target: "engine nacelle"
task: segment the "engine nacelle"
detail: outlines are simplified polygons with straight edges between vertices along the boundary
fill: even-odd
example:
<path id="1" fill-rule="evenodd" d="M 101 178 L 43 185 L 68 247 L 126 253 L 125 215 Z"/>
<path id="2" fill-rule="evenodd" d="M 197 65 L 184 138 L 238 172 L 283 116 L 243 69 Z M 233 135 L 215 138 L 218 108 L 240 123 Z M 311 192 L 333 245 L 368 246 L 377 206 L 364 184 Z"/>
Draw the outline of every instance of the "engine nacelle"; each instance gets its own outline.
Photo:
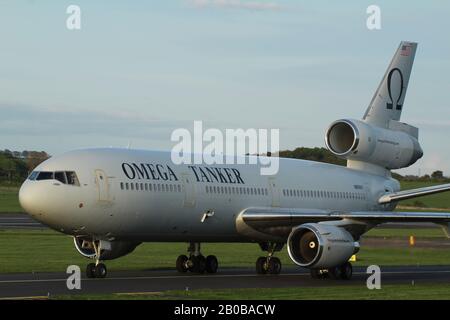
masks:
<path id="1" fill-rule="evenodd" d="M 330 125 L 326 133 L 325 140 L 327 148 L 336 156 L 350 160 L 357 160 L 367 162 L 381 166 L 387 169 L 395 169 L 407 167 L 413 164 L 422 157 L 423 152 L 417 139 L 418 132 L 416 128 L 396 121 L 391 121 L 391 129 L 386 129 L 369 124 L 360 120 L 346 119 L 342 119 L 334 122 Z"/>
<path id="2" fill-rule="evenodd" d="M 293 229 L 290 234 L 287 241 L 289 255 L 293 262 L 302 267 L 315 268 L 329 268 L 341 265 L 348 261 L 351 256 L 359 251 L 359 244 L 353 238 L 349 232 L 342 228 L 330 225 L 313 223 L 307 223 L 299 226 Z"/>
<path id="3" fill-rule="evenodd" d="M 132 252 L 140 243 L 133 242 L 117 241 L 110 241 L 100 240 L 100 260 L 111 260 L 125 255 Z M 82 256 L 89 258 L 95 258 L 95 252 L 92 240 L 79 237 L 74 237 L 74 243 L 77 250 Z"/>

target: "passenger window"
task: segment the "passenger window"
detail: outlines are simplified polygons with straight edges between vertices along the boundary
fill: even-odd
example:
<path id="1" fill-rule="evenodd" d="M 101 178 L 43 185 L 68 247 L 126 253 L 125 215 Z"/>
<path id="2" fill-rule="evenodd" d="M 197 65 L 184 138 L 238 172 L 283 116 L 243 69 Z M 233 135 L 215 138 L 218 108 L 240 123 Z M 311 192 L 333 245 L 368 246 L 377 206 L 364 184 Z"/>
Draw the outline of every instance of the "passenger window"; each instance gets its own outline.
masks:
<path id="1" fill-rule="evenodd" d="M 123 190 L 124 189 L 124 185 L 122 181 L 120 184 L 120 189 Z"/>
<path id="2" fill-rule="evenodd" d="M 126 190 L 129 190 L 129 184 L 127 183 L 125 184 Z"/>

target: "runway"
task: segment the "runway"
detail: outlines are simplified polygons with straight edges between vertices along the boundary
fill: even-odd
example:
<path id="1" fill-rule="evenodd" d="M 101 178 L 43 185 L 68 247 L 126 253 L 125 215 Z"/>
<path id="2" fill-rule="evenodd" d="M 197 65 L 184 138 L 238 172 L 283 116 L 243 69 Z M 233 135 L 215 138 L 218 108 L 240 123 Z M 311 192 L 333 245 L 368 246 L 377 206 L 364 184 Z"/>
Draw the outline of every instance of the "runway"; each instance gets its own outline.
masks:
<path id="1" fill-rule="evenodd" d="M 68 290 L 66 286 L 67 274 L 63 273 L 9 274 L 0 274 L 0 298 L 51 297 L 55 295 L 87 294 L 125 293 L 159 292 L 169 290 L 219 289 L 234 288 L 276 288 L 359 285 L 365 286 L 368 275 L 365 268 L 359 267 L 354 267 L 354 277 L 348 281 L 327 279 L 317 280 L 310 278 L 308 270 L 299 268 L 290 267 L 284 269 L 280 275 L 256 275 L 252 268 L 235 268 L 223 269 L 215 275 L 178 274 L 175 270 L 114 271 L 110 271 L 106 279 L 86 279 L 82 273 L 81 290 Z M 431 283 L 450 283 L 450 266 L 432 266 L 412 267 L 400 266 L 382 268 L 381 280 L 383 285 L 392 284 Z"/>
<path id="2" fill-rule="evenodd" d="M 21 213 L 0 213 L 0 229 L 42 229 L 47 227 L 38 222 L 31 217 L 27 214 Z"/>

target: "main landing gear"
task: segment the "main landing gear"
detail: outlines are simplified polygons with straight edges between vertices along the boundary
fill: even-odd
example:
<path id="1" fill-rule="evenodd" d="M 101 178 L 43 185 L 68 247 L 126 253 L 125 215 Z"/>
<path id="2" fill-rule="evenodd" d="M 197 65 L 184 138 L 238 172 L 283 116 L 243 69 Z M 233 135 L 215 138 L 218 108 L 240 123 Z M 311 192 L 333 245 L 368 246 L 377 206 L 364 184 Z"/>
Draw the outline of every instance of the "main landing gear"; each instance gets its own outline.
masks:
<path id="1" fill-rule="evenodd" d="M 195 242 L 191 242 L 188 248 L 189 257 L 185 255 L 181 255 L 177 258 L 176 263 L 176 267 L 177 271 L 181 273 L 185 273 L 188 271 L 201 274 L 206 272 L 212 274 L 217 272 L 218 266 L 218 260 L 214 255 L 210 255 L 205 258 L 200 251 L 200 243 Z"/>
<path id="2" fill-rule="evenodd" d="M 280 274 L 282 265 L 279 258 L 273 256 L 274 253 L 281 250 L 284 244 L 282 243 L 260 243 L 259 245 L 263 251 L 267 251 L 268 253 L 266 257 L 259 257 L 256 262 L 256 270 L 257 274 Z"/>
<path id="3" fill-rule="evenodd" d="M 97 261 L 94 263 L 89 263 L 86 268 L 86 274 L 87 278 L 105 278 L 107 274 L 107 270 L 106 265 L 100 262 L 100 256 L 101 250 L 100 241 L 92 241 L 92 245 L 95 252 L 95 257 L 93 258 Z"/>
<path id="4" fill-rule="evenodd" d="M 346 262 L 346 263 L 340 266 L 335 267 L 327 269 L 310 269 L 311 277 L 314 279 L 322 279 L 327 278 L 343 280 L 347 280 L 351 279 L 352 275 L 352 265 L 350 262 Z"/>

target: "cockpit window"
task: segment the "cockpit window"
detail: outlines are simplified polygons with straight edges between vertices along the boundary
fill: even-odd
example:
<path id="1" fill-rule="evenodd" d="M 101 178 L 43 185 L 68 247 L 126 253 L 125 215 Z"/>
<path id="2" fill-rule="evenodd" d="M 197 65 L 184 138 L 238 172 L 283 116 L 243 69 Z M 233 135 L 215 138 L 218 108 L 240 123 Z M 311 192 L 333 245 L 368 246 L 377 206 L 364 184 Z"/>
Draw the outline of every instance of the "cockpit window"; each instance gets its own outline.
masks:
<path id="1" fill-rule="evenodd" d="M 39 172 L 39 173 L 36 179 L 37 180 L 48 180 L 53 179 L 53 177 L 54 173 L 52 172 L 43 171 Z"/>
<path id="2" fill-rule="evenodd" d="M 76 174 L 74 171 L 58 171 L 54 172 L 44 171 L 33 171 L 30 175 L 28 179 L 31 180 L 51 180 L 53 179 L 65 184 L 80 186 L 80 184 Z"/>
<path id="3" fill-rule="evenodd" d="M 35 180 L 39 172 L 38 171 L 34 171 L 29 175 L 28 179 L 31 180 Z"/>
<path id="4" fill-rule="evenodd" d="M 69 172 L 66 172 L 67 179 L 67 183 L 73 185 L 80 186 L 79 181 L 75 172 L 71 171 L 67 171 Z"/>
<path id="5" fill-rule="evenodd" d="M 59 181 L 63 183 L 63 184 L 67 184 L 66 173 L 62 171 L 57 171 L 56 173 L 55 171 L 54 179 Z"/>

